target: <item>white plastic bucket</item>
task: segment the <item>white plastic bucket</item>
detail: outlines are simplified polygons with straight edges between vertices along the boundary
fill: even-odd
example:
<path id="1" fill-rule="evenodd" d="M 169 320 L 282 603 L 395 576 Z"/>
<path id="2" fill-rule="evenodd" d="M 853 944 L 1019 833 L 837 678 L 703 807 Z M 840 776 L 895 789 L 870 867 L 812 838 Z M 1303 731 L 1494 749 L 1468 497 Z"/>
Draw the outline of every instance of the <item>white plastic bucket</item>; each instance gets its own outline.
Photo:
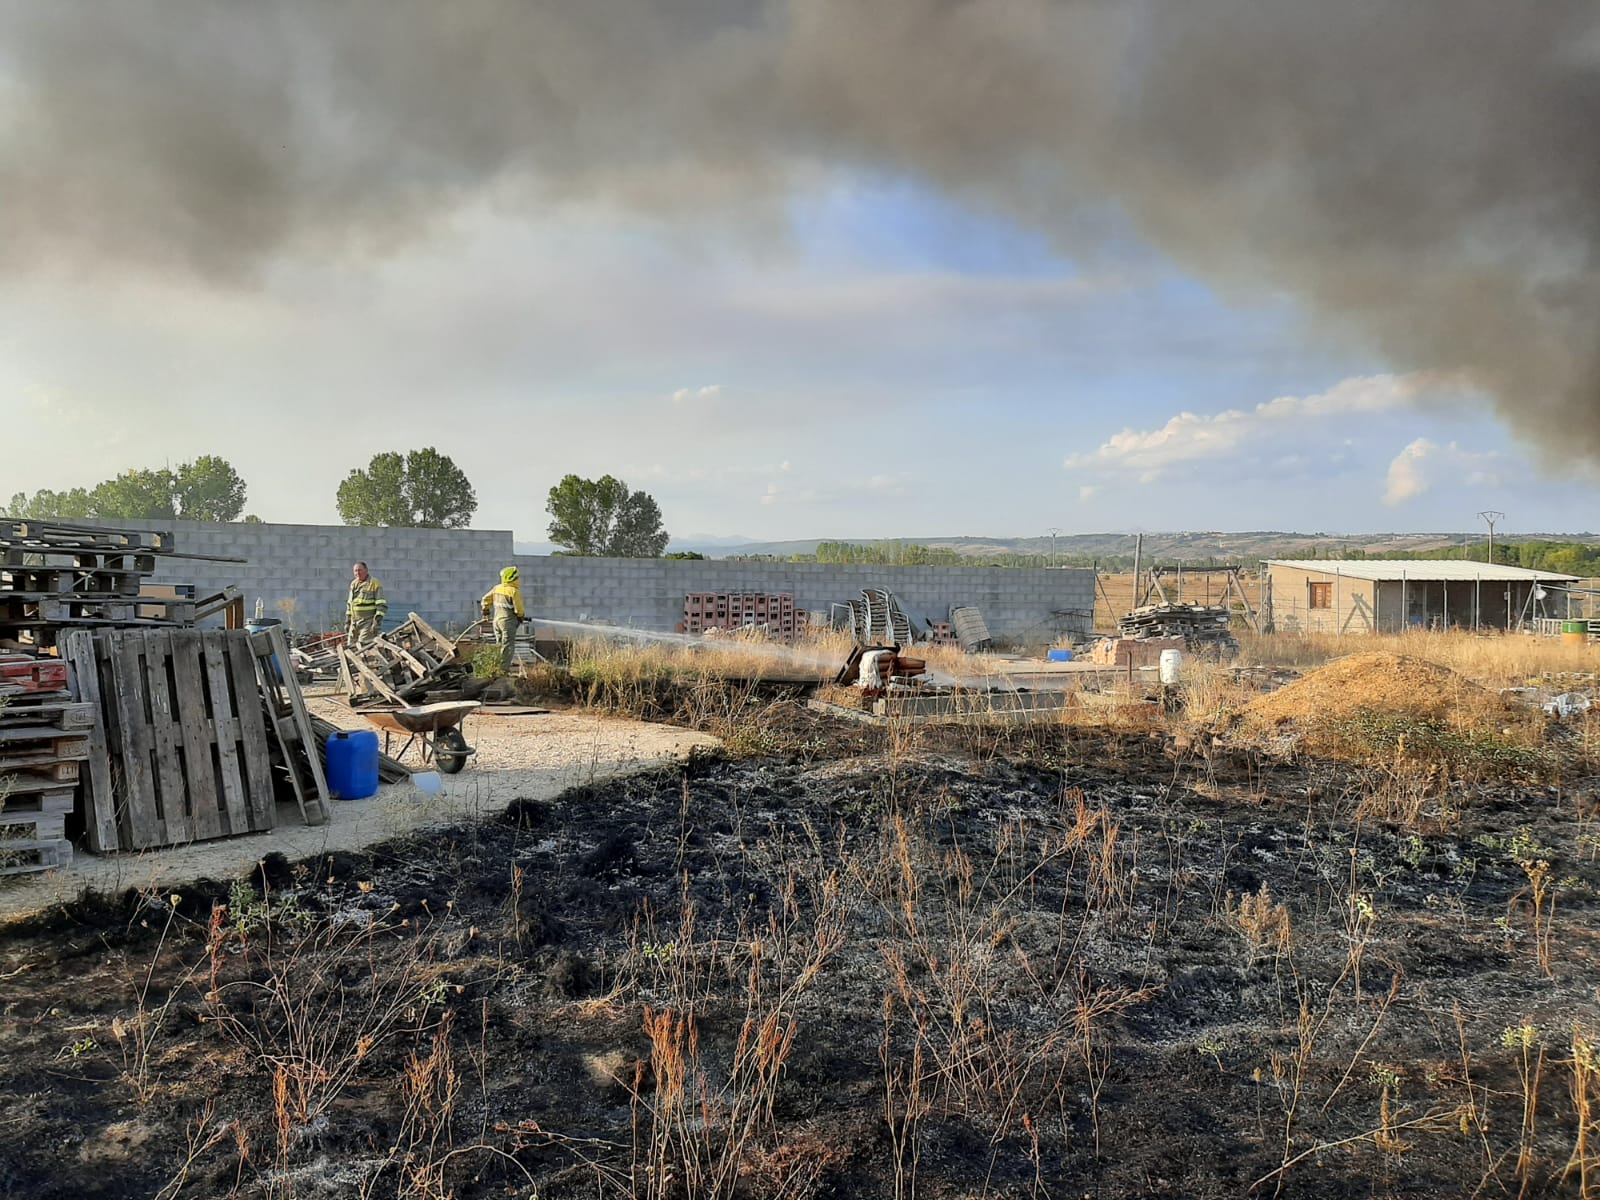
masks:
<path id="1" fill-rule="evenodd" d="M 1159 658 L 1159 677 L 1162 684 L 1176 684 L 1179 680 L 1183 659 L 1183 651 L 1176 649 L 1169 649 L 1161 651 Z"/>

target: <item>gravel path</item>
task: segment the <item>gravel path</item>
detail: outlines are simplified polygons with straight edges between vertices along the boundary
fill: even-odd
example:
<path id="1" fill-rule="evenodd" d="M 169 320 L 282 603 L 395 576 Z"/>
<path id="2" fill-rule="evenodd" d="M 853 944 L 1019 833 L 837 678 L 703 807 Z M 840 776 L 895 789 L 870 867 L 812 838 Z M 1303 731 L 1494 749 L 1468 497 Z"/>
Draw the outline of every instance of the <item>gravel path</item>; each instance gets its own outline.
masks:
<path id="1" fill-rule="evenodd" d="M 452 824 L 494 816 L 515 799 L 551 799 L 571 786 L 680 759 L 695 745 L 714 745 L 717 739 L 678 728 L 576 713 L 553 713 L 521 716 L 474 715 L 465 723 L 466 740 L 479 751 L 459 775 L 442 777 L 442 789 L 438 795 L 423 795 L 410 781 L 382 786 L 370 800 L 332 803 L 331 821 L 325 826 L 305 827 L 293 803 L 278 805 L 278 826 L 271 832 L 131 854 L 99 857 L 80 851 L 70 868 L 0 880 L 0 922 L 35 912 L 91 888 L 116 892 L 133 886 L 169 889 L 202 877 L 230 878 L 275 850 L 293 860 L 332 850 L 347 850 L 379 842 L 420 827 Z M 370 729 L 365 720 L 338 701 L 308 698 L 308 707 L 319 716 L 350 729 Z"/>

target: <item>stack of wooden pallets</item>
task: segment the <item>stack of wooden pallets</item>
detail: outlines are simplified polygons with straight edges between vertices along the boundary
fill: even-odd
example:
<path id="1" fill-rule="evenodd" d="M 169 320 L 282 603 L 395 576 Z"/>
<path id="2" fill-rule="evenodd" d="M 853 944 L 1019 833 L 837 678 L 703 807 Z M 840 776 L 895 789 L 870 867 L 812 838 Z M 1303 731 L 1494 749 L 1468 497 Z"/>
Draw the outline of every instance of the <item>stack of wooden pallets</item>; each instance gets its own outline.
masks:
<path id="1" fill-rule="evenodd" d="M 72 860 L 72 845 L 67 836 L 67 823 L 73 812 L 77 784 L 91 750 L 99 713 L 94 705 L 75 701 L 69 690 L 66 664 L 15 652 L 0 652 L 0 876 L 39 871 L 67 865 Z"/>
<path id="2" fill-rule="evenodd" d="M 1118 621 L 1119 638 L 1142 640 L 1182 638 L 1189 650 L 1208 651 L 1232 655 L 1238 651 L 1238 644 L 1231 634 L 1229 611 L 1226 607 L 1184 603 L 1145 606 L 1137 608 Z"/>
<path id="3" fill-rule="evenodd" d="M 0 718 L 0 837 L 16 827 L 28 836 L 9 836 L 0 856 L 0 871 L 44 870 L 71 862 L 71 841 L 81 835 L 92 852 L 134 851 L 270 829 L 275 823 L 275 781 L 285 778 L 307 824 L 329 817 L 318 737 L 291 674 L 279 675 L 290 654 L 281 634 L 253 636 L 242 628 L 242 603 L 237 588 L 196 600 L 189 585 L 149 585 L 161 556 L 182 557 L 169 533 L 102 528 L 65 522 L 0 519 L 0 655 L 0 697 L 12 701 Z M 227 610 L 230 630 L 193 629 L 196 619 Z"/>
<path id="4" fill-rule="evenodd" d="M 141 597 L 142 583 L 155 572 L 158 559 L 175 551 L 170 533 L 104 529 L 62 522 L 0 519 L 0 647 L 49 650 L 66 629 L 142 626 L 169 627 L 193 624 L 198 604 L 190 597 Z"/>

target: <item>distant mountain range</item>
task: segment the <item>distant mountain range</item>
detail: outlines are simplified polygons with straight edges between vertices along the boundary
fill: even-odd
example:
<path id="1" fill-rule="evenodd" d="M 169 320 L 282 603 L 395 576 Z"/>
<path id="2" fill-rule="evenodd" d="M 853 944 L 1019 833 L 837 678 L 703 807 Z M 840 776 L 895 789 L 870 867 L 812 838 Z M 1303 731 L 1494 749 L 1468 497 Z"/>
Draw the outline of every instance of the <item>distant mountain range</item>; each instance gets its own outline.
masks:
<path id="1" fill-rule="evenodd" d="M 1210 531 L 1144 532 L 1142 552 L 1146 563 L 1207 561 L 1249 563 L 1268 558 L 1296 558 L 1322 556 L 1358 550 L 1368 553 L 1416 553 L 1463 546 L 1479 554 L 1485 542 L 1484 530 L 1471 533 L 1376 533 L 1348 535 L 1278 531 Z M 695 551 L 710 557 L 765 556 L 780 558 L 814 554 L 820 542 L 852 542 L 866 546 L 896 541 L 950 550 L 976 559 L 1008 555 L 1049 555 L 1052 548 L 1049 536 L 1013 537 L 944 536 L 891 539 L 828 538 L 762 542 L 735 537 L 694 535 L 673 539 L 668 551 Z M 1061 558 L 1129 557 L 1134 553 L 1135 535 L 1131 533 L 1059 534 L 1053 550 Z M 1497 531 L 1496 541 L 1513 542 L 1538 540 L 1600 543 L 1600 533 L 1505 533 Z M 514 549 L 517 554 L 545 555 L 558 548 L 547 542 L 517 542 Z"/>
<path id="2" fill-rule="evenodd" d="M 1208 560 L 1247 563 L 1266 558 L 1313 557 L 1358 550 L 1370 553 L 1421 552 L 1453 547 L 1482 548 L 1485 539 L 1484 530 L 1471 533 L 1376 533 L 1349 535 L 1279 531 L 1201 531 L 1155 532 L 1143 532 L 1143 555 L 1147 563 Z M 1049 536 L 1013 537 L 936 536 L 893 539 L 828 538 L 762 542 L 715 538 L 674 539 L 669 550 L 694 550 L 712 557 L 811 555 L 824 540 L 870 545 L 893 541 L 949 549 L 974 558 L 1013 554 L 1050 555 L 1052 548 Z M 1134 553 L 1135 533 L 1085 533 L 1057 535 L 1054 551 L 1060 557 L 1126 557 Z M 1496 531 L 1497 542 L 1541 540 L 1600 543 L 1600 533 L 1508 533 Z"/>

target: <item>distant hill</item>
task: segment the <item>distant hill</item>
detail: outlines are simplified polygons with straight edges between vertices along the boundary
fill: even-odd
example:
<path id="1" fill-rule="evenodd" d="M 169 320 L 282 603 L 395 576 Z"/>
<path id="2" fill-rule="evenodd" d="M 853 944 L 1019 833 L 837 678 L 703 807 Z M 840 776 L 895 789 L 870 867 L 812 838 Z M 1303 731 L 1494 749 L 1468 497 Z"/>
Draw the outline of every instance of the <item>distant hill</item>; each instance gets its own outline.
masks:
<path id="1" fill-rule="evenodd" d="M 1267 558 L 1325 557 L 1358 550 L 1370 554 L 1427 552 L 1466 545 L 1474 556 L 1481 555 L 1485 541 L 1484 530 L 1467 533 L 1372 533 L 1349 535 L 1279 531 L 1206 531 L 1144 532 L 1143 558 L 1146 565 L 1207 562 L 1251 564 Z M 1013 537 L 945 536 L 874 539 L 835 537 L 763 542 L 706 535 L 692 535 L 671 540 L 669 551 L 696 551 L 712 558 L 758 556 L 785 559 L 797 555 L 814 555 L 821 542 L 851 542 L 861 545 L 880 545 L 895 541 L 951 551 L 966 557 L 985 559 L 1015 555 L 1050 555 L 1051 539 L 1047 536 Z M 1054 551 L 1063 560 L 1132 558 L 1136 537 L 1131 533 L 1084 533 L 1057 535 Z M 1496 542 L 1558 541 L 1600 544 L 1600 533 L 1504 533 L 1497 531 Z M 548 554 L 556 548 L 547 542 L 518 542 L 514 545 L 518 554 Z"/>
<path id="2" fill-rule="evenodd" d="M 1180 531 L 1143 533 L 1144 563 L 1208 561 L 1250 563 L 1263 559 L 1326 556 L 1357 550 L 1370 554 L 1426 552 L 1465 545 L 1469 550 L 1482 551 L 1484 532 L 1380 533 L 1345 535 L 1283 531 Z M 953 551 L 966 557 L 981 558 L 1009 555 L 1049 555 L 1052 549 L 1049 536 L 1011 537 L 935 536 L 893 539 L 825 538 L 770 542 L 755 542 L 701 549 L 714 557 L 810 555 L 824 541 L 851 541 L 865 546 L 895 541 Z M 1134 553 L 1134 533 L 1084 533 L 1057 535 L 1054 550 L 1060 558 L 1128 557 Z M 1543 540 L 1600 543 L 1600 533 L 1496 533 L 1498 542 Z"/>

